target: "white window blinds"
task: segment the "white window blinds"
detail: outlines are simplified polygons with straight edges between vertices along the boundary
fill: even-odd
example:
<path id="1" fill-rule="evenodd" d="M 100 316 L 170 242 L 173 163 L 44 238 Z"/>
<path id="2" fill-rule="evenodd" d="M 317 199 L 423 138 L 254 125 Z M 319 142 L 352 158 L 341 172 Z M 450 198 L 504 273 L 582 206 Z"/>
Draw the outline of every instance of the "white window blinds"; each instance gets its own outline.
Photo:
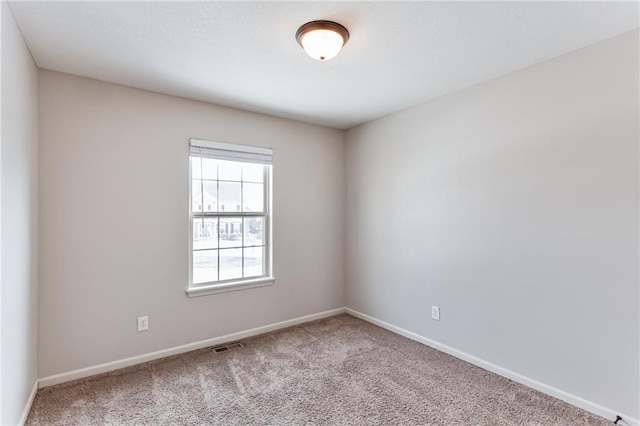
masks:
<path id="1" fill-rule="evenodd" d="M 255 163 L 271 165 L 272 163 L 273 150 L 270 148 L 266 148 L 207 141 L 196 139 L 190 139 L 190 155 L 231 161 L 235 161 Z"/>

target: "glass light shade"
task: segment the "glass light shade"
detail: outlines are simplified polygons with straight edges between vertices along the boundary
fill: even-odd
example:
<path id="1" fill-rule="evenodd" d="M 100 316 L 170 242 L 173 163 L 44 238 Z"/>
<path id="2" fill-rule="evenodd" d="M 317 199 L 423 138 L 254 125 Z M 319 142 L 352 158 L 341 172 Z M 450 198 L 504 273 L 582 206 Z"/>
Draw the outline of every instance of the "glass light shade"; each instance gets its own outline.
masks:
<path id="1" fill-rule="evenodd" d="M 309 32 L 302 36 L 300 43 L 307 54 L 312 58 L 323 61 L 328 60 L 336 56 L 344 45 L 344 41 L 341 35 L 332 30 L 324 29 L 317 29 Z"/>
<path id="2" fill-rule="evenodd" d="M 298 42 L 308 55 L 316 60 L 325 61 L 330 59 L 336 56 L 349 39 L 349 34 L 346 28 L 336 22 L 328 21 L 312 21 L 301 26 L 296 33 L 296 38 Z"/>

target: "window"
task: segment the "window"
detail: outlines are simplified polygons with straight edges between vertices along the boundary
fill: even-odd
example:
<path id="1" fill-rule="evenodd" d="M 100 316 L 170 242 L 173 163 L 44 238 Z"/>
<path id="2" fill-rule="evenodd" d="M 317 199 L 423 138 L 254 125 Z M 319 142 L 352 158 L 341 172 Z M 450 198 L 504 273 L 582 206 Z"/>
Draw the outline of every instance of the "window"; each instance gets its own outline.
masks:
<path id="1" fill-rule="evenodd" d="M 270 193 L 272 149 L 260 148 L 190 139 L 190 243 L 190 282 L 187 292 L 190 297 L 270 284 L 273 280 L 271 276 L 270 213 Z"/>

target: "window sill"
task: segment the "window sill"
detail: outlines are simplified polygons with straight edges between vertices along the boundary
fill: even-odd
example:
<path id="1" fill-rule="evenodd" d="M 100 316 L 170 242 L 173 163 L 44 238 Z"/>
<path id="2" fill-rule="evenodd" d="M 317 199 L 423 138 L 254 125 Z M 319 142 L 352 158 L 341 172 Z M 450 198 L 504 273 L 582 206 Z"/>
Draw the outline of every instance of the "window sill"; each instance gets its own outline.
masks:
<path id="1" fill-rule="evenodd" d="M 191 287 L 186 290 L 187 297 L 196 297 L 227 292 L 247 289 L 268 286 L 272 285 L 275 281 L 275 277 L 265 277 L 251 280 L 239 281 L 231 283 L 210 285 L 205 286 Z"/>

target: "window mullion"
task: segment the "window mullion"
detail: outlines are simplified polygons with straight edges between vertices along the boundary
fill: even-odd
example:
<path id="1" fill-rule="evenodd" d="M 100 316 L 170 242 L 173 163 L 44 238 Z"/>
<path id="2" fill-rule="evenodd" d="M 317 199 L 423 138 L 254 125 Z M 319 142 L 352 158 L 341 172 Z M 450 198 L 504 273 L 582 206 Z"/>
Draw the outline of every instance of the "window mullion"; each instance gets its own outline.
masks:
<path id="1" fill-rule="evenodd" d="M 241 274 L 244 279 L 245 276 L 244 270 L 245 260 L 244 234 L 245 232 L 245 218 L 242 218 L 241 223 L 241 261 L 242 259 L 241 268 Z"/>
<path id="2" fill-rule="evenodd" d="M 241 220 L 241 275 L 244 279 L 244 273 L 245 269 L 244 268 L 245 258 L 244 243 L 245 221 L 245 217 L 242 217 Z M 240 200 L 241 212 L 244 212 L 244 170 L 244 166 L 242 166 L 240 171 L 241 171 L 240 181 L 241 187 L 241 194 Z"/>
<path id="3" fill-rule="evenodd" d="M 213 217 L 257 217 L 266 215 L 266 212 L 220 212 L 216 213 L 214 212 L 204 213 L 204 216 Z M 194 213 L 195 216 L 201 216 L 198 214 Z"/>
<path id="4" fill-rule="evenodd" d="M 202 162 L 203 164 L 202 152 L 202 148 L 199 150 L 201 151 L 200 160 L 200 175 L 201 197 L 201 208 L 200 210 L 204 213 L 204 180 L 203 169 Z M 205 224 L 204 221 L 205 220 L 204 215 L 203 215 L 201 219 L 201 229 L 204 229 Z"/>

